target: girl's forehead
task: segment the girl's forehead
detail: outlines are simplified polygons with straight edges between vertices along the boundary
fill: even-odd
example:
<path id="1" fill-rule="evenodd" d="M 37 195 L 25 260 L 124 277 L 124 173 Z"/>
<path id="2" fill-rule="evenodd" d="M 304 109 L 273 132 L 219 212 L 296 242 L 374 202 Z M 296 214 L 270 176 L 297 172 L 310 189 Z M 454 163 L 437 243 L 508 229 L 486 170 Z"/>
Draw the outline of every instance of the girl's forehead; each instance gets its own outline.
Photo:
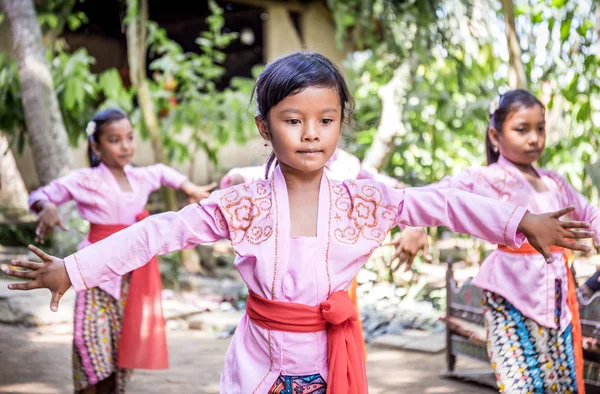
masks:
<path id="1" fill-rule="evenodd" d="M 273 108 L 282 111 L 292 109 L 309 109 L 318 111 L 329 110 L 335 110 L 339 111 L 341 107 L 341 103 L 340 96 L 336 88 L 330 87 L 309 86 L 299 92 L 286 97 Z"/>
<path id="2" fill-rule="evenodd" d="M 104 130 L 108 133 L 121 133 L 128 132 L 132 131 L 132 127 L 129 120 L 127 118 L 123 118 L 109 123 L 105 125 Z"/>
<path id="3" fill-rule="evenodd" d="M 542 121 L 545 119 L 545 115 L 543 109 L 538 105 L 527 107 L 518 107 L 507 116 L 507 121 Z"/>

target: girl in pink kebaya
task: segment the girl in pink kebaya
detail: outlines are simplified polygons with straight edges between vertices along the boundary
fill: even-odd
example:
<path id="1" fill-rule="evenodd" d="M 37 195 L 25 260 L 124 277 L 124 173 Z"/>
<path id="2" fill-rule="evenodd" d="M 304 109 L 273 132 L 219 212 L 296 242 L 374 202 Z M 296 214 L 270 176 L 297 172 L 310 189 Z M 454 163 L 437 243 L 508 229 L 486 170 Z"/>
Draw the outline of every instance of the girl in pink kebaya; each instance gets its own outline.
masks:
<path id="1" fill-rule="evenodd" d="M 506 393 L 584 393 L 582 341 L 575 284 L 568 265 L 570 254 L 564 247 L 551 246 L 545 253 L 553 255 L 554 263 L 549 265 L 531 244 L 525 243 L 519 248 L 510 248 L 502 245 L 485 259 L 473 284 L 483 289 L 488 351 L 500 391 Z M 498 97 L 491 105 L 489 126 L 486 135 L 487 167 L 469 169 L 454 177 L 447 177 L 437 184 L 429 186 L 430 190 L 455 188 L 524 207 L 534 213 L 551 211 L 564 206 L 571 206 L 575 208 L 568 216 L 573 219 L 588 222 L 596 233 L 594 241 L 600 245 L 600 209 L 592 205 L 561 176 L 554 172 L 535 167 L 535 163 L 544 150 L 546 137 L 545 108 L 535 96 L 525 90 L 512 90 Z M 412 258 L 415 250 L 427 243 L 422 231 L 412 229 L 400 234 L 399 243 L 403 237 L 412 239 L 412 253 L 405 253 L 404 259 Z M 597 276 L 588 281 L 588 288 L 598 288 Z"/>
<path id="2" fill-rule="evenodd" d="M 228 349 L 221 379 L 221 393 L 232 394 L 298 392 L 340 394 L 364 394 L 368 391 L 362 346 L 356 321 L 356 311 L 347 294 L 352 279 L 394 226 L 444 226 L 509 247 L 518 248 L 525 238 L 551 262 L 556 258 L 550 251 L 552 245 L 587 251 L 587 246 L 567 239 L 589 238 L 593 233 L 568 229 L 587 227 L 588 223 L 559 221 L 573 208 L 558 209 L 551 213 L 534 214 L 515 204 L 501 202 L 454 189 L 395 189 L 373 180 L 336 181 L 329 179 L 324 167 L 336 150 L 343 124 L 350 116 L 352 100 L 341 73 L 327 58 L 315 53 L 294 53 L 270 63 L 259 76 L 255 88 L 257 107 L 256 124 L 261 137 L 273 146 L 273 154 L 266 167 L 276 166 L 269 178 L 215 192 L 207 199 L 174 212 L 152 216 L 64 259 L 48 255 L 34 247 L 30 247 L 42 260 L 42 264 L 19 260 L 12 263 L 29 271 L 6 270 L 7 275 L 28 279 L 26 283 L 9 285 L 14 290 L 49 288 L 52 293 L 51 308 L 56 309 L 61 296 L 72 286 L 78 292 L 93 288 L 145 265 L 152 256 L 224 238 L 230 239 L 237 255 L 235 265 L 249 289 L 247 308 Z"/>
<path id="3" fill-rule="evenodd" d="M 97 113 L 89 123 L 87 129 L 89 143 L 88 152 L 90 167 L 77 170 L 31 193 L 29 202 L 32 210 L 38 214 L 37 240 L 42 243 L 55 226 L 65 227 L 57 213 L 57 206 L 74 199 L 82 217 L 90 222 L 90 231 L 79 250 L 135 223 L 148 215 L 145 209 L 149 194 L 162 186 L 166 186 L 184 191 L 191 201 L 197 202 L 209 195 L 209 187 L 196 186 L 183 175 L 165 165 L 160 164 L 147 167 L 132 167 L 130 163 L 135 153 L 136 146 L 131 125 L 125 113 L 117 109 L 108 109 Z M 73 355 L 74 386 L 77 393 L 125 393 L 126 368 L 162 369 L 169 368 L 161 303 L 161 282 L 156 259 L 149 256 L 145 265 L 128 276 L 116 275 L 98 286 L 76 294 Z"/>

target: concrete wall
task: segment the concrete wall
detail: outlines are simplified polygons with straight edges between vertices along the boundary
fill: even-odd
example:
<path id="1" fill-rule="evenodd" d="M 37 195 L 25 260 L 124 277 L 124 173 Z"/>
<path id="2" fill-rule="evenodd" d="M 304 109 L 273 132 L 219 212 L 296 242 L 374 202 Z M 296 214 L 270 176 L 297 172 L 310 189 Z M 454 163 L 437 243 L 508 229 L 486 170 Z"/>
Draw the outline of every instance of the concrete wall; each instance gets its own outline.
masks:
<path id="1" fill-rule="evenodd" d="M 303 37 L 298 35 L 285 2 L 255 1 L 252 3 L 263 5 L 267 11 L 268 17 L 265 21 L 265 40 L 264 44 L 266 61 L 271 61 L 282 55 L 299 50 L 307 50 L 318 51 L 331 59 L 341 67 L 341 61 L 345 58 L 345 53 L 337 48 L 335 41 L 335 28 L 333 20 L 327 8 L 320 4 L 314 3 L 302 8 L 294 7 L 295 10 L 300 12 L 300 20 Z M 193 182 L 204 183 L 219 179 L 230 167 L 263 164 L 270 152 L 264 147 L 257 134 L 257 139 L 243 146 L 232 143 L 223 149 L 219 157 L 220 168 L 214 168 L 203 153 L 198 154 L 193 171 Z M 30 150 L 26 149 L 23 155 L 17 158 L 17 163 L 23 176 L 25 183 L 30 190 L 39 186 L 32 159 Z M 132 163 L 138 165 L 148 165 L 153 163 L 151 147 L 149 143 L 138 138 L 137 152 Z M 73 150 L 75 161 L 77 167 L 87 166 L 87 159 L 86 154 L 87 146 L 86 142 L 81 142 L 79 147 Z M 97 37 L 91 37 L 89 42 L 70 36 L 69 41 L 73 47 L 97 45 Z M 98 47 L 87 49 L 102 63 L 102 52 L 98 48 L 118 45 L 112 42 L 105 42 Z M 190 173 L 190 164 L 174 165 L 177 169 L 186 174 Z M 7 42 L 1 38 L 6 32 L 1 28 L 7 24 L 1 24 L 0 29 L 0 42 Z M 9 47 L 2 45 L 0 51 L 6 51 Z M 119 64 L 123 61 L 119 54 Z"/>

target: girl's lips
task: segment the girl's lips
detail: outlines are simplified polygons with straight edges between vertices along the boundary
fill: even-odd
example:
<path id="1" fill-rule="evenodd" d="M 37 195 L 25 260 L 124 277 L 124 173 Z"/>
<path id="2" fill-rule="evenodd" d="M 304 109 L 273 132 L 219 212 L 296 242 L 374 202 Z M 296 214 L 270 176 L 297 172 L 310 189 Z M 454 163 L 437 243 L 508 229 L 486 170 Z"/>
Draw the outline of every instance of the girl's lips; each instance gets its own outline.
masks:
<path id="1" fill-rule="evenodd" d="M 303 154 L 316 154 L 321 153 L 324 151 L 318 150 L 301 150 L 297 152 Z"/>

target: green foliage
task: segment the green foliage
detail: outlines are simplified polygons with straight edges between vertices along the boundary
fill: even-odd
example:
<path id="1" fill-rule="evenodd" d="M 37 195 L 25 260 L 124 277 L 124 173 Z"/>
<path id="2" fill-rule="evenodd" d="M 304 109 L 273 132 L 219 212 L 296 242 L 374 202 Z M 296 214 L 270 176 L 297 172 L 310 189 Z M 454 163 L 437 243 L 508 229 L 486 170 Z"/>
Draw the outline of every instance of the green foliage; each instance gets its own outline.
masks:
<path id="1" fill-rule="evenodd" d="M 253 129 L 253 118 L 248 110 L 248 103 L 253 83 L 252 79 L 234 78 L 228 88 L 223 91 L 216 90 L 216 84 L 223 75 L 225 55 L 222 50 L 237 38 L 237 33 L 223 33 L 224 20 L 223 11 L 214 2 L 210 2 L 211 15 L 207 19 L 208 30 L 200 33 L 196 41 L 199 46 L 199 53 L 184 52 L 179 44 L 168 38 L 166 31 L 154 23 L 149 21 L 147 42 L 150 54 L 154 59 L 149 66 L 153 73 L 153 79 L 149 81 L 155 106 L 160 113 L 162 138 L 170 161 L 190 161 L 199 150 L 204 151 L 212 161 L 216 164 L 218 150 L 232 140 L 238 143 L 244 143 Z M 147 137 L 143 117 L 135 99 L 135 91 L 124 87 L 117 69 L 109 69 L 100 74 L 93 74 L 91 69 L 95 61 L 83 47 L 71 53 L 67 52 L 61 42 L 57 40 L 48 52 L 49 63 L 60 108 L 70 143 L 75 147 L 85 136 L 85 127 L 96 111 L 111 107 L 119 107 L 128 113 L 134 126 L 139 128 L 143 138 Z M 26 141 L 25 124 L 16 64 L 9 56 L 0 54 L 0 128 L 6 132 L 21 153 Z M 87 21 L 86 16 L 70 12 L 76 0 L 54 0 L 45 3 L 38 11 L 41 24 L 48 28 L 59 28 L 62 20 L 72 29 Z M 136 2 L 130 10 L 136 11 Z"/>
<path id="2" fill-rule="evenodd" d="M 208 30 L 200 33 L 196 41 L 199 47 L 199 52 L 184 52 L 180 45 L 168 38 L 166 31 L 153 22 L 148 23 L 149 32 L 147 40 L 151 57 L 155 57 L 148 67 L 154 72 L 151 86 L 153 99 L 161 117 L 161 127 L 163 142 L 169 160 L 181 162 L 192 159 L 199 150 L 205 152 L 211 161 L 216 164 L 218 150 L 230 141 L 232 136 L 234 141 L 241 143 L 245 141 L 252 127 L 252 118 L 247 110 L 247 102 L 252 86 L 252 80 L 234 77 L 229 88 L 222 91 L 216 90 L 216 84 L 226 71 L 222 65 L 226 55 L 221 51 L 237 38 L 238 33 L 223 33 L 224 22 L 223 11 L 212 0 L 209 4 L 212 14 L 206 18 Z"/>
<path id="3" fill-rule="evenodd" d="M 109 69 L 98 75 L 91 73 L 91 67 L 95 61 L 87 52 L 85 48 L 81 48 L 72 53 L 68 53 L 61 50 L 54 52 L 48 51 L 51 73 L 64 123 L 71 145 L 76 146 L 85 136 L 85 127 L 96 111 L 111 106 L 117 106 L 127 111 L 133 111 L 133 92 L 124 88 L 118 72 L 114 69 Z M 0 129 L 8 135 L 20 154 L 23 149 L 26 141 L 25 120 L 20 90 L 18 70 L 15 61 L 6 54 L 0 54 Z"/>
<path id="4" fill-rule="evenodd" d="M 353 54 L 347 64 L 349 83 L 357 100 L 356 115 L 356 133 L 349 136 L 350 144 L 360 158 L 368 148 L 379 124 L 381 108 L 378 90 L 390 81 L 396 69 L 404 62 L 414 64 L 410 80 L 404 82 L 409 89 L 405 97 L 398 98 L 403 110 L 402 118 L 408 133 L 394 140 L 394 153 L 385 170 L 406 183 L 414 185 L 429 183 L 458 172 L 469 166 L 485 164 L 484 140 L 488 122 L 488 104 L 497 93 L 507 90 L 507 73 L 506 40 L 504 34 L 498 34 L 504 27 L 499 2 L 482 0 L 467 2 L 456 0 L 427 1 L 355 0 L 328 0 L 338 26 L 338 37 L 362 50 Z M 574 187 L 596 202 L 597 194 L 586 172 L 586 164 L 598 160 L 600 149 L 599 116 L 600 94 L 598 51 L 598 34 L 594 32 L 596 3 L 536 0 L 515 0 L 516 19 L 526 71 L 531 81 L 532 92 L 542 99 L 542 91 L 550 88 L 549 121 L 547 149 L 539 164 L 543 167 L 557 170 L 568 178 Z"/>

